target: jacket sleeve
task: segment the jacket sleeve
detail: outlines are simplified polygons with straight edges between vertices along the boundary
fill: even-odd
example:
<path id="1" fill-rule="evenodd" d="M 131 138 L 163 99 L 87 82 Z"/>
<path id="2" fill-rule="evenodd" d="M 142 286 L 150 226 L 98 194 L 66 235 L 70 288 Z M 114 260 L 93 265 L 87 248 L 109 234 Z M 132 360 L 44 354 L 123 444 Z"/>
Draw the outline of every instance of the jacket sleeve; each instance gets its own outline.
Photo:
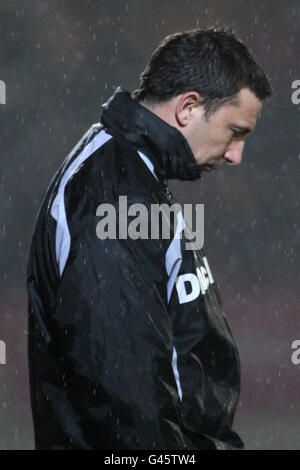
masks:
<path id="1" fill-rule="evenodd" d="M 163 247 L 159 240 L 125 239 L 99 239 L 96 234 L 97 217 L 87 217 L 76 220 L 68 220 L 71 243 L 70 252 L 58 286 L 54 319 L 57 357 L 61 357 L 66 377 L 64 391 L 73 414 L 72 420 L 80 424 L 84 441 L 88 447 L 102 449 L 185 449 L 185 444 L 181 431 L 178 393 L 172 365 L 173 338 L 172 329 L 164 296 L 165 282 L 165 271 Z"/>

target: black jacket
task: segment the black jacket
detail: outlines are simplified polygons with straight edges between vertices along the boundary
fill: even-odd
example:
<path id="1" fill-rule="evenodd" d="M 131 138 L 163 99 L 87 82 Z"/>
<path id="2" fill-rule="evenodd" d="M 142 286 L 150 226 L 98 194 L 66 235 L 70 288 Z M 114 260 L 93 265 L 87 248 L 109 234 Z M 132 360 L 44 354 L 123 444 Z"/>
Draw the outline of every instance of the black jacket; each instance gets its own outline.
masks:
<path id="1" fill-rule="evenodd" d="M 101 239 L 97 236 L 98 206 L 110 202 L 118 210 L 118 197 L 126 195 L 128 205 L 141 202 L 149 208 L 154 203 L 170 205 L 173 201 L 165 181 L 172 178 L 190 180 L 200 178 L 200 171 L 188 143 L 180 132 L 131 99 L 128 92 L 119 89 L 104 106 L 101 122 L 92 126 L 68 156 L 50 184 L 38 214 L 29 257 L 27 283 L 29 303 L 29 358 L 31 399 L 37 449 L 222 449 L 243 447 L 242 441 L 232 429 L 233 416 L 238 402 L 240 385 L 240 368 L 238 354 L 222 306 L 219 294 L 203 250 L 196 251 L 184 250 L 183 239 Z"/>

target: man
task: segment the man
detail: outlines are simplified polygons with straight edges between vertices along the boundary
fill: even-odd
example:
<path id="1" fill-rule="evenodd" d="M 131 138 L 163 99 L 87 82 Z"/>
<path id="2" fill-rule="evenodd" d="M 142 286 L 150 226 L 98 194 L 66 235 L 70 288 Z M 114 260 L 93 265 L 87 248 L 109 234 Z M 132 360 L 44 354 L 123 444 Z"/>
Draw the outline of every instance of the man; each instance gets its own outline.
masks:
<path id="1" fill-rule="evenodd" d="M 120 198 L 126 196 L 128 204 L 142 204 L 150 209 L 153 204 L 171 204 L 173 199 L 166 183 L 167 179 L 194 180 L 224 162 L 235 166 L 241 162 L 246 135 L 253 130 L 264 101 L 272 94 L 268 80 L 246 48 L 230 32 L 200 29 L 168 36 L 153 54 L 141 78 L 140 88 L 131 95 L 120 88 L 104 106 L 100 123 L 92 126 L 67 158 L 51 183 L 38 215 L 28 265 L 29 325 L 29 367 L 36 447 L 42 449 L 221 449 L 243 448 L 243 442 L 232 429 L 233 417 L 238 402 L 240 386 L 240 369 L 238 353 L 228 325 L 214 278 L 203 250 L 187 250 L 183 239 L 175 236 L 173 225 L 172 238 L 131 238 L 120 233 L 120 221 L 124 215 L 119 205 Z M 109 205 L 116 209 L 116 237 L 100 237 L 103 209 Z M 178 215 L 178 230 L 182 232 L 185 221 Z"/>

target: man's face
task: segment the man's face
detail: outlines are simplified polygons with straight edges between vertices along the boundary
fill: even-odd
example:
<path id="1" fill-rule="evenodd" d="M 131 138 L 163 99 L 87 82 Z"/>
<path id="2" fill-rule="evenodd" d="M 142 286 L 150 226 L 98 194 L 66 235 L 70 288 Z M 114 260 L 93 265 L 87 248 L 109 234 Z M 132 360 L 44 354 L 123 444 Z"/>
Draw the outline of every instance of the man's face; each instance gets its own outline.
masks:
<path id="1" fill-rule="evenodd" d="M 194 115 L 189 125 L 184 130 L 184 134 L 191 148 L 197 162 L 206 172 L 218 168 L 225 161 L 232 165 L 237 165 L 241 163 L 246 137 L 255 127 L 257 119 L 262 108 L 262 103 L 249 89 L 243 88 L 237 95 L 237 103 L 228 103 L 223 105 L 207 120 L 205 119 L 203 106 L 198 106 L 194 110 Z"/>

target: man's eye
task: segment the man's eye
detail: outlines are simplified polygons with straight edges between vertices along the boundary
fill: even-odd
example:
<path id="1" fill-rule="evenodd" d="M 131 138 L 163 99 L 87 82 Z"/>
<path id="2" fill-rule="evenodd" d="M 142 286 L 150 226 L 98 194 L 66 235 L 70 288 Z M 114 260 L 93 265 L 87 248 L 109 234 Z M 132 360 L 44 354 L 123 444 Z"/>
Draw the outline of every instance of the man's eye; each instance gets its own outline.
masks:
<path id="1" fill-rule="evenodd" d="M 233 137 L 240 137 L 242 135 L 239 131 L 233 130 L 232 129 L 232 133 Z"/>
<path id="2" fill-rule="evenodd" d="M 232 137 L 237 139 L 238 138 L 244 138 L 246 134 L 243 132 L 235 130 L 232 130 Z"/>

